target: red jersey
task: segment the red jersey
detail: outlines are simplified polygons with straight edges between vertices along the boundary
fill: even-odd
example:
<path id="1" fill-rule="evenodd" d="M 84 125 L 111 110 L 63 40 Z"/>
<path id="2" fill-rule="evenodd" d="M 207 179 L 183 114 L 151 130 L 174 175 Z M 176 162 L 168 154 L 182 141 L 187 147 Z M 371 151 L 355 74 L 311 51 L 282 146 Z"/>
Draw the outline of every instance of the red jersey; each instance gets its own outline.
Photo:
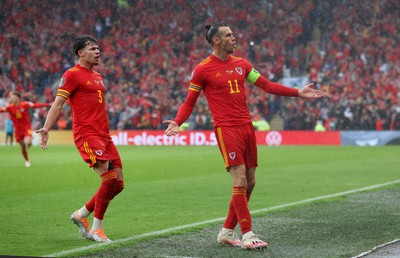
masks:
<path id="1" fill-rule="evenodd" d="M 244 83 L 252 68 L 249 62 L 245 59 L 229 55 L 227 61 L 222 61 L 211 54 L 210 56 L 197 65 L 193 71 L 189 89 L 190 90 L 199 92 L 203 90 L 214 119 L 214 126 L 234 126 L 246 124 L 251 122 L 251 117 L 247 106 L 245 88 Z"/>
<path id="2" fill-rule="evenodd" d="M 181 106 L 174 120 L 179 126 L 189 117 L 200 93 L 203 89 L 214 120 L 214 127 L 227 126 L 237 126 L 244 125 L 251 122 L 251 117 L 247 106 L 244 82 L 246 80 L 268 93 L 284 96 L 298 96 L 299 91 L 295 89 L 276 83 L 269 81 L 254 70 L 248 61 L 244 59 L 230 55 L 226 61 L 222 61 L 213 55 L 210 56 L 197 65 L 193 71 L 188 93 L 186 100 Z"/>
<path id="3" fill-rule="evenodd" d="M 22 101 L 17 105 L 11 104 L 8 106 L 0 109 L 1 112 L 7 112 L 10 114 L 10 118 L 12 121 L 14 125 L 15 131 L 15 135 L 20 135 L 22 136 L 27 135 L 31 135 L 31 123 L 29 111 L 29 108 L 34 107 L 34 104 L 30 102 L 26 102 Z"/>
<path id="4" fill-rule="evenodd" d="M 111 138 L 109 134 L 109 125 L 104 96 L 105 89 L 101 75 L 93 70 L 89 70 L 77 64 L 76 66 L 69 69 L 63 75 L 58 90 L 57 95 L 66 98 L 69 102 L 71 108 L 73 119 L 73 132 L 75 143 L 79 144 L 81 140 L 87 137 L 95 136 L 103 138 Z"/>

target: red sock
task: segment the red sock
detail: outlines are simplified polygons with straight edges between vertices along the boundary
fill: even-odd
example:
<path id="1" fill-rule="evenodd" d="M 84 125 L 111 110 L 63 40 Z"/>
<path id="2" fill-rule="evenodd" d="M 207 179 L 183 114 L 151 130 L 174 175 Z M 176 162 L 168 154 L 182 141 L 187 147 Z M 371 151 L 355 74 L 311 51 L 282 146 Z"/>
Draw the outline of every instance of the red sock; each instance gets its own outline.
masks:
<path id="1" fill-rule="evenodd" d="M 234 186 L 233 188 L 232 201 L 233 205 L 242 233 L 243 234 L 244 234 L 252 230 L 252 224 L 250 212 L 248 208 L 248 204 L 246 196 L 246 187 L 240 187 Z"/>
<path id="2" fill-rule="evenodd" d="M 114 189 L 113 195 L 112 199 L 113 198 L 121 192 L 123 191 L 124 187 L 124 182 L 123 180 L 119 180 L 118 182 L 117 180 L 117 183 Z"/>
<path id="3" fill-rule="evenodd" d="M 121 192 L 124 188 L 124 182 L 122 179 L 121 181 L 117 181 L 117 183 L 114 189 L 113 195 L 112 199 Z M 95 207 L 96 193 L 85 205 L 87 210 L 91 213 L 94 211 Z"/>
<path id="4" fill-rule="evenodd" d="M 87 210 L 91 213 L 94 211 L 95 207 L 95 203 L 96 193 L 85 205 Z"/>
<path id="5" fill-rule="evenodd" d="M 94 215 L 95 218 L 102 220 L 109 204 L 110 200 L 113 198 L 114 190 L 117 184 L 117 176 L 115 170 L 110 170 L 100 175 L 102 182 L 95 196 L 95 200 Z"/>
<path id="6" fill-rule="evenodd" d="M 229 207 L 228 214 L 224 223 L 224 226 L 222 227 L 229 229 L 234 229 L 236 226 L 238 222 L 238 221 L 235 210 L 233 205 L 233 201 L 231 199 Z M 246 195 L 247 203 L 249 202 L 251 194 L 251 192 L 246 192 Z"/>

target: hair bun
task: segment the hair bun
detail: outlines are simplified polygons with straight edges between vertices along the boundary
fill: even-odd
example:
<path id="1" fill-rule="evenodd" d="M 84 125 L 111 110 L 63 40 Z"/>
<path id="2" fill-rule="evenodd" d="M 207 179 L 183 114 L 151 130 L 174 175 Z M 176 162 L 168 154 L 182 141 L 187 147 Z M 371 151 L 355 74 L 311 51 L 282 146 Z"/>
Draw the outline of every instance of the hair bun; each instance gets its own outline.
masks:
<path id="1" fill-rule="evenodd" d="M 208 24 L 203 27 L 208 30 L 212 27 L 210 26 L 212 25 Z"/>

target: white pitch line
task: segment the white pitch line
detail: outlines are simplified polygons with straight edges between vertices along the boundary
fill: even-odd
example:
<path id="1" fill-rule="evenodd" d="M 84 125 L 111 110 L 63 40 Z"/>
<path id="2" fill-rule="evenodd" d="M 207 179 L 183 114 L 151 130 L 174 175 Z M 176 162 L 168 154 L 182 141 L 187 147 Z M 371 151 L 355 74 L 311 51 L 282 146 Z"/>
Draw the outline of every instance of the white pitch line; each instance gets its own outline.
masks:
<path id="1" fill-rule="evenodd" d="M 203 225 L 214 223 L 225 220 L 225 217 L 222 217 L 213 219 L 197 222 L 180 226 L 169 228 L 162 230 L 150 232 L 129 237 L 115 240 L 111 243 L 97 243 L 92 245 L 63 251 L 43 256 L 46 257 L 57 257 L 74 253 L 88 250 L 115 243 L 121 243 L 133 240 L 140 239 L 152 236 L 156 236 L 184 229 L 191 228 L 198 226 Z M 306 199 L 299 201 L 256 210 L 252 211 L 251 210 L 251 214 L 255 214 L 288 207 L 311 202 L 347 195 L 359 192 L 366 191 L 383 187 L 395 184 L 400 183 L 400 180 L 393 181 L 384 183 L 361 188 L 347 191 L 341 192 L 335 194 L 325 195 L 317 197 Z"/>
<path id="2" fill-rule="evenodd" d="M 395 240 L 385 243 L 375 247 L 368 251 L 362 253 L 356 256 L 350 258 L 358 258 L 365 257 L 365 256 L 374 252 L 389 245 L 396 243 L 400 241 L 400 239 L 395 239 Z"/>

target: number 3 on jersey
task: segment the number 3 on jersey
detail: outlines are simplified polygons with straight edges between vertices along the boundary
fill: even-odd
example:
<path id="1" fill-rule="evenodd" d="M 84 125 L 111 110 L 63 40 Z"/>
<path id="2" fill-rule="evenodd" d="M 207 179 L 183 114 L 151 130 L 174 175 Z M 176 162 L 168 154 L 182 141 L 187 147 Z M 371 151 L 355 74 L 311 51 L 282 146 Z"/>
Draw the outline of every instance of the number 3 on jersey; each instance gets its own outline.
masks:
<path id="1" fill-rule="evenodd" d="M 103 101 L 103 99 L 101 90 L 96 91 L 98 92 L 98 94 L 99 100 L 98 98 L 99 103 L 102 103 Z"/>
<path id="2" fill-rule="evenodd" d="M 235 85 L 234 86 L 231 80 L 228 81 L 228 82 L 230 89 L 230 94 L 240 93 L 240 92 L 237 79 L 235 79 L 234 82 Z"/>

